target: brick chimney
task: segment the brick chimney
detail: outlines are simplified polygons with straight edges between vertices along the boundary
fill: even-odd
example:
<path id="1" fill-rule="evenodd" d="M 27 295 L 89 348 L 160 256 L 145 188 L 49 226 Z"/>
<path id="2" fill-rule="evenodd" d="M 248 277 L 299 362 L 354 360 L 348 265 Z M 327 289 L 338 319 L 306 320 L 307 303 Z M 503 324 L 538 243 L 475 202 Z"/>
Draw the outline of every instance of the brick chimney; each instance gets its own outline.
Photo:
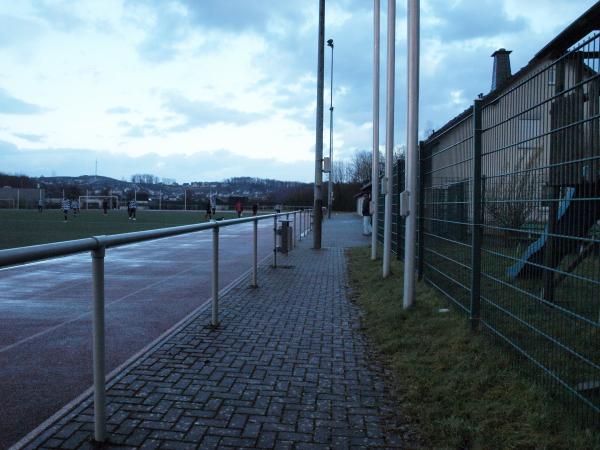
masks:
<path id="1" fill-rule="evenodd" d="M 494 58 L 493 73 L 492 84 L 491 89 L 492 91 L 499 87 L 501 87 L 505 82 L 511 75 L 510 58 L 509 54 L 513 51 L 509 51 L 501 47 L 490 56 Z"/>

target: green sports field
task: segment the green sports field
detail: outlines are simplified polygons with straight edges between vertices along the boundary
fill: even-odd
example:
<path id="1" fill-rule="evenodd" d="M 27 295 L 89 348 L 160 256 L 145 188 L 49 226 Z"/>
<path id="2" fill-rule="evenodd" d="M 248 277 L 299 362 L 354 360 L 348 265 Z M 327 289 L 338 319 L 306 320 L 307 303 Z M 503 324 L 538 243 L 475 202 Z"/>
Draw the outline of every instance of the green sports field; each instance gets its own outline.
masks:
<path id="1" fill-rule="evenodd" d="M 0 210 L 0 249 L 17 247 L 82 238 L 97 235 L 104 235 L 137 231 L 204 222 L 205 211 L 169 211 L 137 210 L 137 221 L 128 220 L 126 210 L 110 211 L 106 216 L 99 210 L 83 210 L 76 216 L 69 212 L 68 222 L 64 222 L 62 211 L 58 210 L 44 210 L 42 214 L 35 210 Z M 235 213 L 223 213 L 217 212 L 217 218 L 229 219 L 234 217 Z"/>

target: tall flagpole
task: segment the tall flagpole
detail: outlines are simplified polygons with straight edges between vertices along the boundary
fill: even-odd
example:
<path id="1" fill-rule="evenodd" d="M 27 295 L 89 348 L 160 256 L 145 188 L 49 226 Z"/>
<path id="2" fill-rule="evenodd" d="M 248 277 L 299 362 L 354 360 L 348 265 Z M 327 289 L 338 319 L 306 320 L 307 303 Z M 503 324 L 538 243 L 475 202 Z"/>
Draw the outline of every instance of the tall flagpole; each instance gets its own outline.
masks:
<path id="1" fill-rule="evenodd" d="M 371 187 L 372 213 L 371 260 L 377 259 L 377 232 L 378 210 L 379 184 L 379 161 L 380 157 L 379 150 L 379 100 L 380 57 L 380 0 L 374 0 L 374 13 L 373 17 L 374 27 L 373 71 L 373 108 L 372 159 Z"/>
<path id="2" fill-rule="evenodd" d="M 395 64 L 395 30 L 396 0 L 388 0 L 387 25 L 387 91 L 386 114 L 386 146 L 385 169 L 385 192 L 384 225 L 383 264 L 383 278 L 389 277 L 390 273 L 392 218 L 392 193 L 394 128 Z"/>
<path id="3" fill-rule="evenodd" d="M 404 278 L 403 307 L 408 308 L 413 304 L 414 298 L 415 274 L 415 258 L 416 236 L 418 151 L 418 113 L 419 91 L 419 0 L 408 0 L 408 25 L 407 29 L 408 45 L 408 59 L 407 70 L 408 82 L 407 155 L 405 187 L 409 194 L 409 210 L 406 218 L 404 270 Z"/>

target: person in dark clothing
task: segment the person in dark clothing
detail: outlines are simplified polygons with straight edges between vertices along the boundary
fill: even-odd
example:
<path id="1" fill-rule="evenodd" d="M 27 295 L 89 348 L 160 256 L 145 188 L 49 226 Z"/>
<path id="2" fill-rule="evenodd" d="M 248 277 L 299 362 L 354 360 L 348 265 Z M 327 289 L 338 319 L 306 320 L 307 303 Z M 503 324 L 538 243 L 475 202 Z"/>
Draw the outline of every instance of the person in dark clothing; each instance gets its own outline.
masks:
<path id="1" fill-rule="evenodd" d="M 211 220 L 212 218 L 212 211 L 211 204 L 209 201 L 206 206 L 206 209 L 205 220 Z"/>
<path id="2" fill-rule="evenodd" d="M 372 230 L 371 223 L 370 198 L 369 194 L 365 194 L 363 197 L 362 207 L 363 225 L 363 235 L 367 236 L 371 234 Z"/>
<path id="3" fill-rule="evenodd" d="M 252 206 L 252 215 L 255 216 L 257 215 L 258 206 L 255 202 Z"/>
<path id="4" fill-rule="evenodd" d="M 106 216 L 108 209 L 108 200 L 106 199 L 104 199 L 102 203 L 103 212 Z"/>

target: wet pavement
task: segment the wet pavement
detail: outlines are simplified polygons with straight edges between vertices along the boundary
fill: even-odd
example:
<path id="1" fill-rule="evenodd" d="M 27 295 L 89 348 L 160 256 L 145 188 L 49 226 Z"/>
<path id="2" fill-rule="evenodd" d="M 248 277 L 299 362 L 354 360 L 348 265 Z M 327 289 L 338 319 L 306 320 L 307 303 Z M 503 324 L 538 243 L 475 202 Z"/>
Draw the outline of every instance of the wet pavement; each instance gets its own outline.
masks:
<path id="1" fill-rule="evenodd" d="M 281 265 L 277 270 L 264 263 L 259 272 L 259 288 L 250 288 L 246 279 L 233 283 L 221 299 L 221 324 L 215 329 L 209 326 L 210 310 L 206 308 L 191 314 L 181 326 L 156 341 L 152 347 L 133 359 L 109 379 L 107 393 L 107 442 L 100 446 L 92 442 L 94 425 L 92 395 L 86 394 L 63 410 L 21 442 L 23 448 L 102 449 L 192 449 L 275 448 L 280 449 L 415 448 L 408 435 L 398 423 L 388 426 L 396 408 L 386 387 L 382 369 L 370 358 L 369 345 L 361 331 L 360 310 L 350 301 L 344 248 L 369 243 L 369 238 L 361 236 L 361 222 L 357 216 L 346 214 L 325 222 L 322 250 L 311 250 L 312 236 L 307 237 L 289 256 L 280 258 Z M 166 291 L 161 301 L 183 301 Z M 176 287 L 179 282 L 176 273 L 171 284 Z"/>
<path id="2" fill-rule="evenodd" d="M 16 441 L 86 389 L 92 384 L 91 272 L 90 254 L 79 254 L 0 270 L 0 396 L 2 403 L 0 410 L 0 448 L 5 448 Z M 114 369 L 208 300 L 211 294 L 211 270 L 212 240 L 210 231 L 196 233 L 126 246 L 107 250 L 105 267 L 106 329 L 107 371 Z M 246 272 L 251 266 L 252 223 L 220 229 L 220 287 L 226 286 Z M 272 254 L 272 222 L 267 220 L 259 224 L 259 260 Z"/>

